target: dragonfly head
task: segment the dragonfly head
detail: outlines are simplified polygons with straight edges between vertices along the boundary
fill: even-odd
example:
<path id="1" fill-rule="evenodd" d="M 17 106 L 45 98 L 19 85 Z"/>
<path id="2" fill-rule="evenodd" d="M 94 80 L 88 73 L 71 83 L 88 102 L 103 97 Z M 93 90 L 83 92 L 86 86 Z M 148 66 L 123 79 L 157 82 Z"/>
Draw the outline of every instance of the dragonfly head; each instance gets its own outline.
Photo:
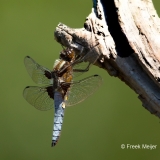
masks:
<path id="1" fill-rule="evenodd" d="M 60 58 L 66 61 L 70 62 L 74 60 L 75 58 L 75 54 L 73 49 L 71 48 L 68 48 L 64 49 L 64 50 L 60 52 Z"/>

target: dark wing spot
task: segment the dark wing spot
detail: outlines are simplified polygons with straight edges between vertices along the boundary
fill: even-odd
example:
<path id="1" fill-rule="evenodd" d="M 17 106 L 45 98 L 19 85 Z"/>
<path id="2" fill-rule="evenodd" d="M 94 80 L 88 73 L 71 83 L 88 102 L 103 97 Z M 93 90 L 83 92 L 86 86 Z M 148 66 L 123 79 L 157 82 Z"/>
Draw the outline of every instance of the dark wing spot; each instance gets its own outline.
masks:
<path id="1" fill-rule="evenodd" d="M 60 84 L 62 89 L 63 89 L 64 93 L 64 96 L 70 87 L 70 83 L 61 82 L 63 83 Z"/>
<path id="2" fill-rule="evenodd" d="M 49 79 L 53 78 L 52 77 L 50 72 L 45 70 L 45 71 L 44 75 Z"/>
<path id="3" fill-rule="evenodd" d="M 50 98 L 52 98 L 54 101 L 54 88 L 51 86 L 50 86 L 46 88 L 48 94 Z"/>

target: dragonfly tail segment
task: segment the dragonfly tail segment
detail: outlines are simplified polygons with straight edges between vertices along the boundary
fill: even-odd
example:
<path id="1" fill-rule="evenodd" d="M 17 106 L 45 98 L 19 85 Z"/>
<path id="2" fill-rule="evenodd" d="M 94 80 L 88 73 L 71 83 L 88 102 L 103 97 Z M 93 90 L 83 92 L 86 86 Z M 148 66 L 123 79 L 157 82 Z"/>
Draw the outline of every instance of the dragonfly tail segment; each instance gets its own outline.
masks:
<path id="1" fill-rule="evenodd" d="M 52 138 L 52 142 L 51 146 L 54 147 L 57 143 L 59 139 L 62 127 L 64 114 L 65 105 L 63 97 L 61 93 L 57 91 L 55 91 L 54 94 L 55 111 L 54 120 L 53 133 Z"/>

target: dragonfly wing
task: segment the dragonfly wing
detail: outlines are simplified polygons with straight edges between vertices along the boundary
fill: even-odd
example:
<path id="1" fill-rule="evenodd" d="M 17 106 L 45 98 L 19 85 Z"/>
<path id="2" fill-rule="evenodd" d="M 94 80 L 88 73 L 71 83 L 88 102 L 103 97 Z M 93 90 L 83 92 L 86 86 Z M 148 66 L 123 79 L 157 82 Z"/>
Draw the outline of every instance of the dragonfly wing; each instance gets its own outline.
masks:
<path id="1" fill-rule="evenodd" d="M 65 97 L 66 101 L 65 102 L 66 106 L 71 106 L 81 102 L 87 98 L 89 96 L 96 91 L 101 84 L 102 82 L 102 78 L 98 75 L 95 75 L 88 77 L 77 82 L 75 82 L 72 84 L 70 86 L 69 90 L 67 92 L 66 99 Z"/>
<path id="2" fill-rule="evenodd" d="M 88 62 L 82 62 L 78 63 L 77 62 L 74 66 L 73 64 L 73 73 L 72 73 L 74 78 L 79 76 L 84 73 L 88 71 L 91 64 Z"/>
<path id="3" fill-rule="evenodd" d="M 55 90 L 54 96 L 55 108 L 54 123 L 53 130 L 52 139 L 52 143 L 51 145 L 52 147 L 56 145 L 59 139 L 62 127 L 64 114 L 65 105 L 62 94 L 56 91 Z"/>
<path id="4" fill-rule="evenodd" d="M 40 87 L 36 86 L 29 86 L 25 88 L 23 92 L 23 95 L 27 102 L 29 103 L 36 108 L 36 109 L 41 110 L 43 111 L 48 110 L 53 108 L 53 87 L 51 86 Z"/>
<path id="5" fill-rule="evenodd" d="M 82 74 L 83 73 L 88 71 L 91 65 L 95 63 L 99 56 L 98 54 L 94 54 L 94 51 L 92 54 L 89 52 L 92 52 L 92 48 L 91 51 L 90 51 L 85 55 L 76 56 L 76 58 L 72 65 L 73 67 L 73 77 L 76 77 Z"/>
<path id="6" fill-rule="evenodd" d="M 40 84 L 53 84 L 53 80 L 52 75 L 50 70 L 40 65 L 31 58 L 32 57 L 26 56 L 24 59 L 24 63 L 27 70 L 30 76 L 35 83 Z"/>

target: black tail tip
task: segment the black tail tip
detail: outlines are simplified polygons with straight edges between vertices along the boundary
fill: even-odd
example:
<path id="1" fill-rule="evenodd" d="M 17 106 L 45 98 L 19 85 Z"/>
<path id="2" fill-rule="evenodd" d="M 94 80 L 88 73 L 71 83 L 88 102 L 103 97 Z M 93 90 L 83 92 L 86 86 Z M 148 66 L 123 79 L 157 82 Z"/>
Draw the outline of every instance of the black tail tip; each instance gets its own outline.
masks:
<path id="1" fill-rule="evenodd" d="M 57 144 L 55 143 L 57 142 L 53 141 L 52 140 L 51 147 L 53 147 Z"/>

